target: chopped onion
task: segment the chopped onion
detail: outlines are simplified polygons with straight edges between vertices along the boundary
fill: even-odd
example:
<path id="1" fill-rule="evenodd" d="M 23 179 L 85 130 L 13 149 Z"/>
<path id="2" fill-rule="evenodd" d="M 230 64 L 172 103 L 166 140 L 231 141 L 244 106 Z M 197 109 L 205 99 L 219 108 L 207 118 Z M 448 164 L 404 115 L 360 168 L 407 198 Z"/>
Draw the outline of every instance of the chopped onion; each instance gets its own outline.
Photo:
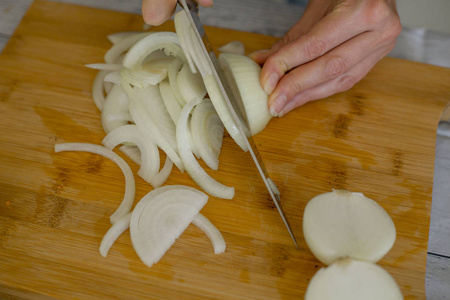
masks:
<path id="1" fill-rule="evenodd" d="M 120 70 L 124 67 L 120 64 L 115 64 L 109 63 L 111 64 L 105 63 L 97 63 L 93 64 L 89 64 L 85 65 L 86 67 L 94 69 L 110 71 L 115 71 Z"/>
<path id="2" fill-rule="evenodd" d="M 105 76 L 104 81 L 110 83 L 117 85 L 121 85 L 122 84 L 122 80 L 121 71 L 111 71 Z"/>
<path id="3" fill-rule="evenodd" d="M 101 70 L 97 73 L 92 86 L 92 94 L 93 100 L 95 104 L 100 111 L 102 111 L 105 100 L 104 83 L 105 77 L 108 75 L 109 71 Z"/>
<path id="4" fill-rule="evenodd" d="M 138 147 L 134 145 L 124 145 L 118 148 L 122 152 L 135 163 L 140 166 L 141 164 L 141 155 L 140 151 Z"/>
<path id="5" fill-rule="evenodd" d="M 340 258 L 347 257 L 372 262 L 376 262 L 388 252 L 394 244 L 396 236 L 396 230 L 393 221 L 387 213 L 379 204 L 360 193 L 354 193 L 344 190 L 335 190 L 331 192 L 322 194 L 311 199 L 305 207 L 303 219 L 303 232 L 306 243 L 316 258 L 325 264 L 330 264 Z"/>
<path id="6" fill-rule="evenodd" d="M 191 111 L 201 100 L 197 99 L 186 104 L 182 110 L 177 125 L 176 132 L 179 154 L 189 175 L 202 189 L 211 195 L 221 198 L 228 199 L 232 199 L 234 196 L 234 188 L 226 186 L 218 182 L 208 175 L 196 160 L 191 150 L 188 133 L 188 117 Z"/>
<path id="7" fill-rule="evenodd" d="M 101 256 L 106 257 L 110 249 L 119 236 L 126 230 L 129 228 L 132 213 L 128 213 L 117 220 L 111 227 L 104 236 L 101 242 L 99 250 L 101 255 Z"/>
<path id="8" fill-rule="evenodd" d="M 166 80 L 161 82 L 160 82 L 159 86 L 161 97 L 168 112 L 174 123 L 175 125 L 177 122 L 182 108 L 181 106 L 177 100 L 170 86 L 170 83 Z"/>
<path id="9" fill-rule="evenodd" d="M 135 193 L 135 182 L 134 177 L 132 171 L 126 162 L 119 156 L 111 150 L 105 147 L 98 145 L 86 143 L 64 143 L 60 144 L 55 144 L 55 152 L 68 151 L 81 151 L 88 152 L 100 155 L 105 157 L 111 160 L 117 164 L 122 171 L 125 177 L 125 193 L 122 201 L 120 205 L 116 211 L 110 216 L 110 220 L 112 224 L 130 212 L 134 201 Z"/>
<path id="10" fill-rule="evenodd" d="M 241 55 L 245 55 L 245 48 L 244 44 L 240 41 L 232 41 L 218 48 L 218 51 L 222 53 L 229 53 Z"/>
<path id="11" fill-rule="evenodd" d="M 139 67 L 144 61 L 147 56 L 153 52 L 160 50 L 164 50 L 165 54 L 169 56 L 173 56 L 177 58 L 183 62 L 186 62 L 186 58 L 182 50 L 179 45 L 177 35 L 173 32 L 157 32 L 143 38 L 138 41 L 127 53 L 124 58 L 123 63 L 124 67 L 129 69 L 133 69 Z"/>
<path id="12" fill-rule="evenodd" d="M 112 149 L 122 143 L 129 142 L 135 144 L 139 148 L 141 155 L 141 164 L 138 173 L 143 179 L 152 184 L 153 184 L 153 177 L 159 172 L 160 161 L 159 152 L 157 147 L 152 140 L 143 136 L 136 125 L 124 125 L 115 129 L 106 135 L 102 142 L 107 148 Z"/>
<path id="13" fill-rule="evenodd" d="M 186 57 L 187 61 L 192 73 L 197 73 L 197 70 L 194 63 L 193 63 L 191 55 L 189 50 L 188 47 L 186 39 L 186 28 L 190 28 L 191 27 L 186 27 L 186 23 L 187 19 L 186 13 L 183 11 L 179 11 L 181 12 L 176 13 L 174 17 L 174 21 L 175 29 L 180 45 Z"/>
<path id="14" fill-rule="evenodd" d="M 101 118 L 103 128 L 106 134 L 118 127 L 128 124 L 128 120 L 118 120 L 110 117 L 119 114 L 129 114 L 128 105 L 129 107 L 128 98 L 126 94 L 120 85 L 114 85 L 110 92 L 107 96 L 102 109 Z"/>
<path id="15" fill-rule="evenodd" d="M 194 99 L 202 99 L 206 94 L 206 89 L 200 74 L 193 74 L 189 69 L 188 65 L 184 65 L 177 75 L 177 83 L 180 94 L 183 101 L 183 105 L 189 102 Z"/>
<path id="16" fill-rule="evenodd" d="M 192 114 L 191 124 L 191 132 L 193 140 L 199 154 L 199 155 L 212 170 L 218 170 L 219 161 L 218 158 L 222 144 L 224 132 L 224 127 L 212 104 L 209 99 L 204 99 L 201 103 L 196 106 Z"/>
<path id="17" fill-rule="evenodd" d="M 183 163 L 178 154 L 175 150 L 160 131 L 157 126 L 152 119 L 147 110 L 140 101 L 136 98 L 137 96 L 133 88 L 126 84 L 125 83 L 124 87 L 128 95 L 131 100 L 129 104 L 129 110 L 133 119 L 135 123 L 140 129 L 144 135 L 147 135 L 153 139 L 158 146 L 160 148 L 166 153 L 181 172 L 184 172 L 184 167 Z"/>
<path id="18" fill-rule="evenodd" d="M 206 217 L 199 213 L 193 218 L 192 223 L 204 232 L 210 240 L 214 250 L 215 255 L 216 254 L 220 254 L 224 252 L 226 248 L 226 244 L 221 233 L 220 232 Z"/>
<path id="19" fill-rule="evenodd" d="M 169 176 L 171 172 L 173 167 L 173 163 L 167 155 L 166 158 L 165 163 L 162 169 L 156 175 L 151 178 L 151 183 L 154 188 L 155 188 L 159 187 L 165 183 Z"/>
<path id="20" fill-rule="evenodd" d="M 325 268 L 320 269 L 313 277 L 310 282 L 306 291 L 305 300 L 373 300 L 399 300 L 403 299 L 400 289 L 395 281 L 389 273 L 379 266 L 373 263 L 348 259 L 342 259 Z"/>
<path id="21" fill-rule="evenodd" d="M 181 107 L 184 106 L 185 102 L 182 97 L 178 88 L 177 79 L 178 72 L 180 71 L 183 66 L 182 62 L 178 60 L 174 60 L 169 67 L 168 72 L 168 77 L 170 86 L 175 97 Z"/>
<path id="22" fill-rule="evenodd" d="M 112 44 L 116 44 L 121 41 L 125 38 L 136 34 L 143 33 L 139 31 L 122 31 L 124 32 L 119 32 L 113 33 L 108 35 L 107 38 Z"/>
<path id="23" fill-rule="evenodd" d="M 132 244 L 136 252 L 142 261 L 149 267 L 158 262 L 168 249 L 172 246 L 175 241 L 185 230 L 206 203 L 208 196 L 202 192 L 190 187 L 178 185 L 159 187 L 150 192 L 140 200 L 133 211 L 130 223 L 130 231 Z"/>
<path id="24" fill-rule="evenodd" d="M 156 85 L 166 78 L 168 73 L 168 67 L 173 60 L 173 57 L 167 57 L 165 58 L 151 61 L 141 66 L 131 69 L 125 68 L 121 70 L 121 75 L 124 81 L 136 87 L 145 88 L 151 85 Z"/>
<path id="25" fill-rule="evenodd" d="M 143 38 L 151 34 L 152 33 L 150 33 L 146 32 L 142 33 L 133 34 L 124 38 L 120 41 L 113 45 L 106 53 L 104 57 L 105 62 L 108 63 L 117 63 L 117 62 L 122 54 L 129 50 L 135 43 L 139 41 Z"/>

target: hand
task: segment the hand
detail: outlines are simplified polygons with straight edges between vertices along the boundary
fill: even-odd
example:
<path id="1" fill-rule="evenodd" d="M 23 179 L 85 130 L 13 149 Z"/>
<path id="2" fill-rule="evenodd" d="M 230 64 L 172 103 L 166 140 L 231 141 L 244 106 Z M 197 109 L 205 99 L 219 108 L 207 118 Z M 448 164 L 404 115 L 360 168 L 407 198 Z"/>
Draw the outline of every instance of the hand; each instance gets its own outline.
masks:
<path id="1" fill-rule="evenodd" d="M 174 13 L 177 2 L 177 0 L 143 0 L 142 5 L 142 13 L 144 20 L 147 24 L 156 26 L 160 25 L 170 18 Z M 214 0 L 196 0 L 200 5 L 206 7 L 212 6 Z"/>
<path id="2" fill-rule="evenodd" d="M 297 23 L 288 31 L 284 37 L 274 44 L 270 50 L 255 53 L 250 56 L 263 66 L 260 81 L 269 97 L 268 104 L 272 115 L 281 117 L 293 109 L 310 101 L 324 98 L 349 89 L 366 75 L 373 66 L 393 49 L 397 37 L 401 31 L 401 25 L 394 0 L 310 0 L 303 15 Z"/>

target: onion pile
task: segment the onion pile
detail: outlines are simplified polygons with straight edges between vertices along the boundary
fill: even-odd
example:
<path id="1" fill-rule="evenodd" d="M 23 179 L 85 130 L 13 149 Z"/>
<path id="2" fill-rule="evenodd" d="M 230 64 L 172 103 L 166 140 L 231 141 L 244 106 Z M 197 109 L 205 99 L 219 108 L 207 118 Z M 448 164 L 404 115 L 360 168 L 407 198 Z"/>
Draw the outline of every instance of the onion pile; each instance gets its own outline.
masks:
<path id="1" fill-rule="evenodd" d="M 396 282 L 388 272 L 376 264 L 392 247 L 396 238 L 396 230 L 393 221 L 384 209 L 376 202 L 360 193 L 354 193 L 344 190 L 334 190 L 331 192 L 319 195 L 310 200 L 304 209 L 303 224 L 303 232 L 306 243 L 316 258 L 329 267 L 322 268 L 314 275 L 309 284 L 305 296 L 305 300 L 312 300 L 343 299 L 347 300 L 358 299 L 373 300 L 403 299 L 401 292 Z"/>
<path id="2" fill-rule="evenodd" d="M 117 238 L 129 228 L 134 249 L 145 264 L 150 267 L 158 261 L 187 227 L 191 223 L 203 230 L 210 239 L 216 254 L 224 252 L 226 247 L 224 239 L 218 229 L 204 216 L 199 213 L 207 201 L 208 195 L 198 190 L 185 186 L 163 186 L 175 165 L 181 172 L 186 171 L 203 190 L 213 196 L 226 199 L 234 198 L 234 188 L 223 185 L 211 177 L 198 163 L 201 158 L 212 171 L 219 169 L 219 157 L 226 129 L 244 151 L 245 146 L 212 74 L 210 67 L 200 55 L 200 46 L 195 39 L 185 12 L 181 10 L 175 18 L 176 32 L 122 32 L 107 36 L 113 44 L 104 57 L 105 62 L 86 65 L 99 71 L 93 82 L 92 94 L 94 102 L 101 113 L 102 125 L 106 135 L 102 141 L 103 146 L 90 144 L 76 143 L 57 144 L 54 151 L 85 151 L 102 155 L 116 162 L 124 173 L 126 185 L 124 197 L 120 206 L 110 218 L 112 226 L 104 236 L 100 246 L 100 254 L 105 257 Z M 235 95 L 243 108 L 252 134 L 262 131 L 271 118 L 267 105 L 267 96 L 259 84 L 260 66 L 244 55 L 243 43 L 234 42 L 223 47 L 223 51 L 229 53 L 220 56 L 220 60 Z M 132 171 L 125 161 L 113 151 L 117 147 L 141 168 L 136 173 L 155 188 L 141 199 L 132 211 L 135 194 L 135 185 Z M 161 169 L 160 149 L 165 155 L 165 163 Z"/>

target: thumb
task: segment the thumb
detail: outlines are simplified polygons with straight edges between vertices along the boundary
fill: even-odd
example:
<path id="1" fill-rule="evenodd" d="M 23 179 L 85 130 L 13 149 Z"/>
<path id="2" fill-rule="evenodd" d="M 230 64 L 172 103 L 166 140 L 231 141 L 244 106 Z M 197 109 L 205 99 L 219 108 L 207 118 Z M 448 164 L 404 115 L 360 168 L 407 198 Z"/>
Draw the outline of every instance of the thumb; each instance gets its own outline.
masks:
<path id="1" fill-rule="evenodd" d="M 174 13 L 177 1 L 175 0 L 143 0 L 142 5 L 142 12 L 143 18 L 146 23 L 150 25 L 156 26 L 160 25 L 170 18 Z"/>

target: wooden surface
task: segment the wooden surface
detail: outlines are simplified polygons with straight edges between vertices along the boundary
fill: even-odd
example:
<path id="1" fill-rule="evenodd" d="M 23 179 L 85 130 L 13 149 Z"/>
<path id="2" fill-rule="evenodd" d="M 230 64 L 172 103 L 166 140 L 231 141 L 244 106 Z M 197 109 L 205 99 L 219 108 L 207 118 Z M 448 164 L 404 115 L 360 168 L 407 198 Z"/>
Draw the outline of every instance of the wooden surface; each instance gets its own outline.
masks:
<path id="1" fill-rule="evenodd" d="M 208 240 L 198 229 L 191 225 L 158 264 L 150 269 L 141 263 L 132 248 L 128 232 L 120 237 L 106 259 L 98 254 L 99 242 L 110 225 L 108 218 L 120 202 L 124 186 L 123 175 L 113 163 L 94 155 L 82 153 L 52 153 L 56 142 L 84 142 L 99 143 L 103 137 L 99 113 L 91 100 L 90 89 L 95 72 L 82 66 L 87 63 L 100 62 L 109 45 L 105 35 L 118 31 L 142 29 L 140 16 L 117 13 L 50 2 L 35 1 L 0 57 L 0 165 L 0 296 L 13 295 L 26 298 L 177 298 L 231 298 L 284 299 L 302 297 L 309 280 L 322 265 L 309 253 L 302 237 L 301 216 L 307 201 L 316 194 L 338 187 L 361 192 L 378 201 L 392 217 L 397 227 L 398 237 L 393 249 L 379 263 L 397 279 L 406 299 L 425 299 L 424 283 L 433 175 L 434 151 L 437 122 L 448 100 L 450 70 L 393 59 L 384 59 L 354 89 L 328 99 L 311 103 L 280 119 L 273 119 L 266 130 L 254 138 L 273 178 L 282 192 L 282 202 L 300 245 L 300 252 L 295 249 L 247 154 L 240 151 L 227 136 L 224 141 L 219 171 L 211 173 L 217 180 L 236 187 L 236 197 L 231 201 L 212 198 L 202 211 L 222 232 L 227 243 L 227 252 L 219 256 L 214 255 Z M 273 42 L 273 38 L 253 34 L 208 28 L 211 42 L 216 47 L 235 39 L 244 41 L 248 52 L 267 47 Z M 187 175 L 174 170 L 167 184 L 195 185 Z M 137 197 L 142 197 L 152 188 L 137 177 Z M 169 24 L 159 30 L 173 30 Z"/>

